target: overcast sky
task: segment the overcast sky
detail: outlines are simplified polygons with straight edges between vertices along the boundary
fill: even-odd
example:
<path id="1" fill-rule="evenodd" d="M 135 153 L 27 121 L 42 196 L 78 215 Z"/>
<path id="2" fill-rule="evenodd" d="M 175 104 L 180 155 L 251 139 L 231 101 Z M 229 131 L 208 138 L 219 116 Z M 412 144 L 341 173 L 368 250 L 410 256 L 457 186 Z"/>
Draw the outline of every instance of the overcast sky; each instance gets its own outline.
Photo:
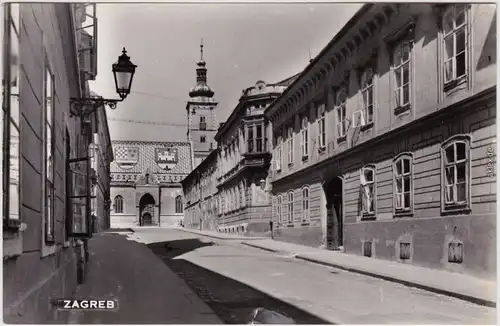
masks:
<path id="1" fill-rule="evenodd" d="M 297 3 L 293 4 L 231 4 L 214 3 L 208 4 L 97 4 L 98 30 L 98 77 L 91 85 L 92 90 L 105 97 L 116 98 L 111 67 L 121 53 L 121 48 L 126 47 L 132 62 L 138 66 L 132 87 L 132 93 L 112 111 L 108 109 L 109 125 L 112 139 L 186 141 L 186 127 L 166 126 L 117 122 L 111 119 L 145 120 L 181 124 L 186 124 L 185 102 L 189 99 L 188 92 L 196 83 L 196 63 L 200 57 L 200 39 L 203 38 L 208 84 L 215 92 L 215 98 L 218 102 L 217 117 L 220 122 L 225 121 L 237 103 L 242 90 L 260 80 L 271 83 L 284 79 L 303 70 L 308 63 L 310 50 L 313 57 L 325 46 L 361 5 L 328 3 L 318 4 Z"/>

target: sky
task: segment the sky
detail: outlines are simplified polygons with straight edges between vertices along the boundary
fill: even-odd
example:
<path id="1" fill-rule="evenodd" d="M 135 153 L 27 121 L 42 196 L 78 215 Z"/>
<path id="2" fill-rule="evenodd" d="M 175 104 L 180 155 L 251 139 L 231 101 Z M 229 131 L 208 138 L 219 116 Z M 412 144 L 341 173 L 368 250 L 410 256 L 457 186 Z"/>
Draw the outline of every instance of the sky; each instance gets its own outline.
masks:
<path id="1" fill-rule="evenodd" d="M 361 4 L 323 3 L 285 3 L 281 4 L 239 3 L 175 4 L 171 3 L 139 4 L 111 4 L 97 4 L 98 34 L 98 76 L 91 84 L 91 90 L 107 98 L 117 98 L 111 67 L 125 47 L 133 63 L 137 65 L 130 95 L 113 110 L 107 109 L 111 139 L 117 140 L 186 141 L 186 114 L 185 107 L 190 89 L 196 85 L 196 63 L 200 58 L 200 43 L 203 38 L 208 84 L 215 92 L 215 100 L 219 103 L 217 109 L 217 120 L 223 123 L 235 107 L 243 89 L 255 84 L 259 79 L 271 84 L 284 79 L 303 70 L 309 62 L 309 58 L 318 54 L 359 8 Z M 173 124 L 169 125 L 142 124 L 119 121 L 113 119 L 148 121 Z"/>

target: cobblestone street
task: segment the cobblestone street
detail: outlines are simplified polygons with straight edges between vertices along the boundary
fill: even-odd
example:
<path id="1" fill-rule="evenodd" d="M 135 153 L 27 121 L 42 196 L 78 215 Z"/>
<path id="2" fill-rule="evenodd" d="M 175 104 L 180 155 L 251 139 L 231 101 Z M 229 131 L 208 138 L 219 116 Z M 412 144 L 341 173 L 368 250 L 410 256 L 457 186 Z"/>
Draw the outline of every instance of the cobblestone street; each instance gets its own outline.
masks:
<path id="1" fill-rule="evenodd" d="M 492 324 L 495 319 L 495 309 L 477 305 L 457 299 L 402 285 L 336 269 L 296 260 L 292 258 L 244 246 L 237 242 L 229 240 L 214 240 L 175 230 L 146 229 L 137 231 L 130 239 L 145 243 L 159 258 L 184 280 L 197 295 L 211 307 L 221 320 L 227 323 L 243 323 L 253 308 L 262 307 L 278 311 L 294 319 L 299 323 L 304 323 L 413 324 Z"/>

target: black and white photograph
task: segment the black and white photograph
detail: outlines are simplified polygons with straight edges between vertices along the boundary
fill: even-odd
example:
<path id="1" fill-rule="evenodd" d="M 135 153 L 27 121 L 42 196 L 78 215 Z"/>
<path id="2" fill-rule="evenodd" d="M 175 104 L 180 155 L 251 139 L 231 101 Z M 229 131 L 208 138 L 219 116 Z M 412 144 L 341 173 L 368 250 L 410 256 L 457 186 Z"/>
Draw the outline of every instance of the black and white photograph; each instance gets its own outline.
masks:
<path id="1" fill-rule="evenodd" d="M 2 143 L 1 154 L 3 237 L 3 324 L 258 324 L 497 325 L 497 123 L 497 28 L 496 3 L 454 2 L 222 1 L 165 2 L 2 2 L 1 7 Z"/>

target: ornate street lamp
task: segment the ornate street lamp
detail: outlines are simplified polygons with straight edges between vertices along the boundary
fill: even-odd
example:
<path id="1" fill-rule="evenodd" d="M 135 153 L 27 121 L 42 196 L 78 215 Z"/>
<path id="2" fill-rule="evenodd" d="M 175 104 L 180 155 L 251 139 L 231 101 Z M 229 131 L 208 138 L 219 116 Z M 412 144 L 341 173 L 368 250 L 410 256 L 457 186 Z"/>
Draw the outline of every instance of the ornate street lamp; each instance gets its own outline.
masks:
<path id="1" fill-rule="evenodd" d="M 108 106 L 112 109 L 116 109 L 116 103 L 123 101 L 130 92 L 134 74 L 137 66 L 130 61 L 130 57 L 126 54 L 127 52 L 125 48 L 123 48 L 121 57 L 119 56 L 118 61 L 112 65 L 112 69 L 114 76 L 116 91 L 121 99 L 106 99 L 98 97 L 84 98 L 70 98 L 70 103 L 71 107 L 70 116 L 75 116 L 86 117 L 94 112 L 98 108 L 104 105 Z"/>

